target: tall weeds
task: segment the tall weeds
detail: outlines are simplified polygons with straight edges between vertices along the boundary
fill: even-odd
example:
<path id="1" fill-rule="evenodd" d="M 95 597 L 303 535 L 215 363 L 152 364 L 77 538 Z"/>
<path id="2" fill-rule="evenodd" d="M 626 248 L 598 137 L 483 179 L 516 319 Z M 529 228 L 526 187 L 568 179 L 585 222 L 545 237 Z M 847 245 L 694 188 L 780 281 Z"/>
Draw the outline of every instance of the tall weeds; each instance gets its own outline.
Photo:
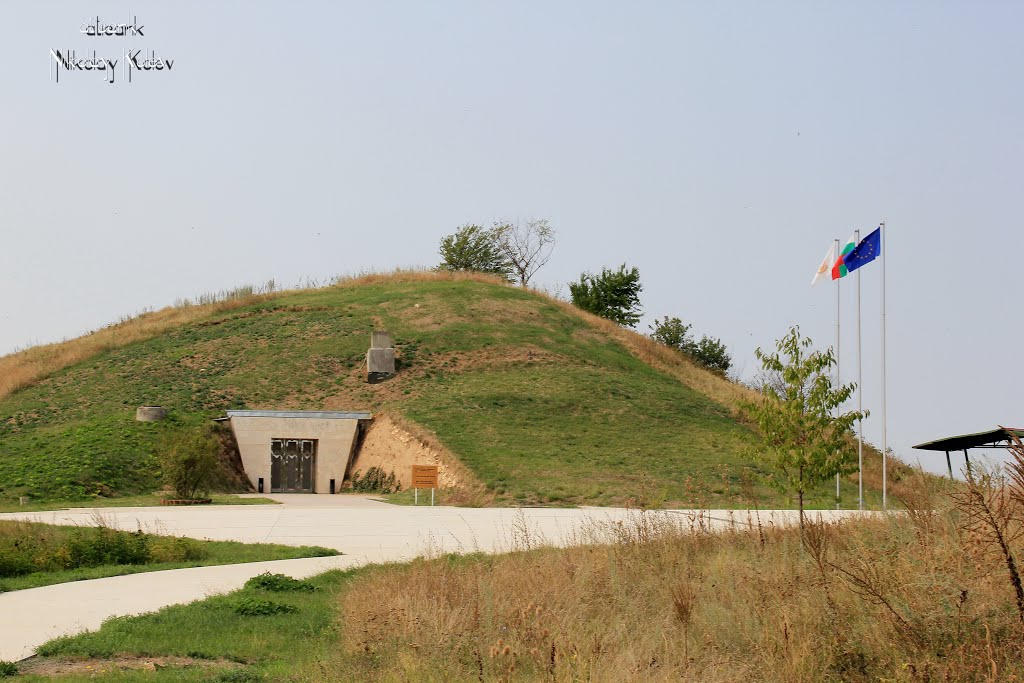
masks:
<path id="1" fill-rule="evenodd" d="M 941 489 L 918 492 L 932 509 L 834 524 L 811 521 L 802 539 L 799 531 L 750 524 L 714 534 L 698 515 L 669 524 L 640 511 L 617 530 L 606 526 L 581 535 L 577 545 L 561 549 L 518 543 L 535 549 L 498 556 L 445 557 L 375 570 L 358 578 L 342 597 L 342 645 L 327 669 L 336 675 L 365 680 L 604 681 L 940 681 L 1021 680 L 1024 675 L 1024 635 L 999 551 L 980 552 L 961 504 Z M 1007 548 L 1020 552 L 1019 538 L 1007 535 Z M 597 538 L 613 539 L 599 546 L 588 543 Z M 935 484 L 921 475 L 919 484 Z"/>

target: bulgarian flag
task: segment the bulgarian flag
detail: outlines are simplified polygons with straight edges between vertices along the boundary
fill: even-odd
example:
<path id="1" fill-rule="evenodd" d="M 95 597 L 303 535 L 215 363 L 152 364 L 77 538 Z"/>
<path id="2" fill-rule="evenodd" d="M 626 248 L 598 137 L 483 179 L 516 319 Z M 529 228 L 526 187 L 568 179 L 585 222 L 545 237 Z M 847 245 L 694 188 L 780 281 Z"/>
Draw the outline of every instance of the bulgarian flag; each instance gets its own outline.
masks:
<path id="1" fill-rule="evenodd" d="M 856 238 L 856 233 L 853 234 L 845 245 L 841 248 L 839 256 L 832 267 L 831 272 L 832 279 L 836 280 L 846 276 L 850 271 L 847 266 L 845 260 L 848 255 L 855 249 L 857 243 Z"/>

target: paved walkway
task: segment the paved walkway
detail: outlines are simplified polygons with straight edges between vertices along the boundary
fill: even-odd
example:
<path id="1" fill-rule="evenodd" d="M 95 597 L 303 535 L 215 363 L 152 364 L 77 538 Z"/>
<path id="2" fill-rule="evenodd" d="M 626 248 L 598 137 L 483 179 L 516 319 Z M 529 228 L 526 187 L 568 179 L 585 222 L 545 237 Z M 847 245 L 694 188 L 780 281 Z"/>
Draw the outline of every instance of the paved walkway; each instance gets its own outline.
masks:
<path id="1" fill-rule="evenodd" d="M 68 525 L 93 525 L 100 523 L 116 528 L 204 539 L 323 546 L 341 550 L 343 556 L 253 563 L 152 572 L 55 585 L 0 594 L 0 660 L 13 661 L 30 656 L 39 645 L 55 637 L 98 628 L 106 618 L 153 611 L 169 605 L 185 603 L 240 588 L 248 578 L 267 571 L 284 573 L 300 578 L 332 569 L 411 559 L 418 556 L 452 552 L 500 552 L 548 544 L 559 545 L 606 540 L 614 536 L 619 526 L 638 522 L 639 512 L 615 508 L 551 509 L 470 508 L 394 506 L 360 496 L 272 495 L 283 504 L 279 505 L 71 509 L 49 512 L 0 514 L 0 518 Z M 716 528 L 747 524 L 748 513 L 727 511 L 668 511 L 648 514 L 659 523 Z M 764 524 L 792 524 L 797 517 L 794 511 L 762 511 L 759 516 Z M 823 519 L 835 519 L 859 513 L 823 511 Z"/>

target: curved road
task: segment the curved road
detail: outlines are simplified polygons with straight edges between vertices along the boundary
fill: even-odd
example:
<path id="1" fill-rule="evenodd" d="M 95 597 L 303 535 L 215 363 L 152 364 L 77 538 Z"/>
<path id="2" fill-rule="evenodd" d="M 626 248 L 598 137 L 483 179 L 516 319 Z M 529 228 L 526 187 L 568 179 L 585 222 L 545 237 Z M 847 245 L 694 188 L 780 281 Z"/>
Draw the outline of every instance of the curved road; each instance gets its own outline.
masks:
<path id="1" fill-rule="evenodd" d="M 341 551 L 342 556 L 192 568 L 135 574 L 0 593 L 0 660 L 15 661 L 32 655 L 36 647 L 55 637 L 96 629 L 109 617 L 143 613 L 238 589 L 251 577 L 266 571 L 286 573 L 298 579 L 332 569 L 356 567 L 371 563 L 402 561 L 419 556 L 453 552 L 502 552 L 546 544 L 559 545 L 594 542 L 612 538 L 616 524 L 635 522 L 641 513 L 619 508 L 472 508 L 392 506 L 363 496 L 274 495 L 281 505 L 124 508 L 84 508 L 45 512 L 0 514 L 0 519 L 32 521 L 68 525 L 94 525 L 101 522 L 109 527 L 202 539 L 326 546 Z M 660 522 L 688 528 L 701 525 L 713 528 L 748 524 L 747 512 L 679 510 L 648 513 Z M 759 516 L 764 524 L 791 524 L 797 519 L 795 511 L 762 511 Z M 854 511 L 814 511 L 829 520 L 861 514 Z"/>

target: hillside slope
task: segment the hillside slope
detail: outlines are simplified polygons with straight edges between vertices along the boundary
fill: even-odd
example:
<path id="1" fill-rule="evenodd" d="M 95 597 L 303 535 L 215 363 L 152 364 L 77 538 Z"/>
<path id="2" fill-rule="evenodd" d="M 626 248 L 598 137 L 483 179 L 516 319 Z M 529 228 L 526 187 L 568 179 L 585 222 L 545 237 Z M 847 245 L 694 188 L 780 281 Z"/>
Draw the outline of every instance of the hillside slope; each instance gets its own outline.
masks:
<path id="1" fill-rule="evenodd" d="M 154 454 L 161 437 L 234 409 L 368 409 L 397 415 L 429 431 L 501 500 L 523 504 L 671 504 L 736 506 L 745 462 L 741 454 L 751 432 L 735 418 L 730 404 L 743 390 L 625 332 L 541 295 L 481 278 L 409 274 L 391 277 L 372 277 L 334 287 L 257 297 L 232 307 L 193 311 L 184 321 L 150 338 L 110 347 L 31 383 L 0 400 L 0 501 L 26 494 L 47 500 L 148 492 L 159 484 Z M 390 329 L 399 355 L 399 375 L 380 385 L 365 384 L 364 358 L 371 329 Z M 135 423 L 134 409 L 143 403 L 170 407 L 173 419 L 158 423 Z M 758 485 L 764 504 L 782 504 L 777 495 Z M 828 486 L 811 503 L 830 505 Z"/>

